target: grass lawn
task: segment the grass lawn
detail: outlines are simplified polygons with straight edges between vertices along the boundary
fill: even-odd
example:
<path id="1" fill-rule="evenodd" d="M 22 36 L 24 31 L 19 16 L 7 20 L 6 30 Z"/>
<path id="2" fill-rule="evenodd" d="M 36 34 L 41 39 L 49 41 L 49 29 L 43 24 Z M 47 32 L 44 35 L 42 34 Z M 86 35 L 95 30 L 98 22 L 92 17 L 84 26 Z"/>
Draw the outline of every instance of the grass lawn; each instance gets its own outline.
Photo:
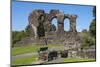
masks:
<path id="1" fill-rule="evenodd" d="M 37 56 L 30 56 L 32 57 L 28 57 L 17 59 L 13 61 L 12 60 L 12 65 L 23 65 L 32 64 L 32 62 L 36 62 L 36 60 Z"/>
<path id="2" fill-rule="evenodd" d="M 65 58 L 63 62 L 82 62 L 91 61 L 95 61 L 95 59 L 89 58 Z"/>
<path id="3" fill-rule="evenodd" d="M 33 63 L 37 61 L 36 60 L 37 56 L 30 56 L 32 57 L 27 57 L 19 59 L 17 59 L 14 61 L 12 61 L 12 65 L 23 65 L 32 64 L 33 61 Z M 72 62 L 82 62 L 91 61 L 95 61 L 95 59 L 90 59 L 92 58 L 88 59 L 90 58 L 63 58 L 65 59 L 61 62 L 67 62 L 65 63 Z"/>
<path id="4" fill-rule="evenodd" d="M 39 50 L 40 47 L 46 47 L 46 45 L 28 45 L 29 46 L 17 47 L 12 48 L 12 56 L 19 55 L 17 54 L 22 54 L 32 52 L 37 52 L 35 51 Z M 49 44 L 47 46 L 50 48 L 58 46 L 60 47 L 62 45 Z"/>

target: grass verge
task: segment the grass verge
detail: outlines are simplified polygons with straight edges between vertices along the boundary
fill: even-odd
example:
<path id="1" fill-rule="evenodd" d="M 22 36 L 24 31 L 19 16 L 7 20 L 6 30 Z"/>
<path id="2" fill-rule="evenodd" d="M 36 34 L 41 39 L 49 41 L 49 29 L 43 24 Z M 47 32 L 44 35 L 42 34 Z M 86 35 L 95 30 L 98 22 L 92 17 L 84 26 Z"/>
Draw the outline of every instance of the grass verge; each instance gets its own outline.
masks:
<path id="1" fill-rule="evenodd" d="M 12 48 L 12 56 L 15 56 L 21 54 L 27 53 L 34 52 L 38 51 L 40 47 L 46 47 L 46 45 L 28 45 L 29 46 L 17 47 Z M 50 48 L 58 46 L 60 47 L 62 45 L 49 44 L 47 46 Z"/>
<path id="2" fill-rule="evenodd" d="M 36 62 L 36 60 L 37 56 L 33 56 L 29 57 L 26 57 L 18 59 L 16 59 L 12 61 L 12 65 L 23 65 L 32 64 L 32 62 Z"/>
<path id="3" fill-rule="evenodd" d="M 67 62 L 82 62 L 91 61 L 95 61 L 95 59 L 89 58 L 66 58 L 62 61 Z"/>

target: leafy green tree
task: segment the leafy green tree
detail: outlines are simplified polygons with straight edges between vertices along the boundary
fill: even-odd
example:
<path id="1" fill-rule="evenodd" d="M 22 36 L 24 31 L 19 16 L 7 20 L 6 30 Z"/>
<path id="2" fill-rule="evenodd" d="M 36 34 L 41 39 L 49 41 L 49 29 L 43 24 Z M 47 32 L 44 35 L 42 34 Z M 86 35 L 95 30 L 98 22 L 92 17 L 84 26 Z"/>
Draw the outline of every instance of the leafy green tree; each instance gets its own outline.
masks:
<path id="1" fill-rule="evenodd" d="M 96 37 L 96 23 L 95 18 L 91 23 L 89 28 L 90 34 L 91 36 Z"/>
<path id="2" fill-rule="evenodd" d="M 87 32 L 83 32 L 83 33 L 82 37 L 83 35 L 82 40 L 83 38 L 82 48 L 88 47 L 96 44 L 96 7 L 94 7 L 92 13 L 93 11 L 93 16 L 94 18 L 89 27 L 89 32 L 85 33 Z"/>
<path id="3" fill-rule="evenodd" d="M 45 36 L 45 30 L 43 24 L 44 23 L 40 23 L 38 27 L 38 31 L 37 32 L 39 37 L 41 37 Z"/>
<path id="4" fill-rule="evenodd" d="M 96 42 L 94 37 L 91 37 L 89 33 L 90 32 L 82 32 L 82 40 L 83 42 L 81 48 L 88 48 L 93 45 L 95 45 L 95 41 Z"/>
<path id="5" fill-rule="evenodd" d="M 30 25 L 27 25 L 25 29 L 25 32 L 27 36 L 30 36 Z"/>
<path id="6" fill-rule="evenodd" d="M 23 31 L 12 31 L 12 47 L 14 47 L 14 43 L 15 44 L 19 41 L 20 41 L 25 38 L 29 36 L 28 35 L 26 31 L 22 30 Z"/>
<path id="7" fill-rule="evenodd" d="M 96 37 L 96 7 L 93 7 L 93 12 L 92 10 L 93 14 L 94 18 L 95 17 L 91 23 L 89 28 L 90 34 L 91 36 Z"/>

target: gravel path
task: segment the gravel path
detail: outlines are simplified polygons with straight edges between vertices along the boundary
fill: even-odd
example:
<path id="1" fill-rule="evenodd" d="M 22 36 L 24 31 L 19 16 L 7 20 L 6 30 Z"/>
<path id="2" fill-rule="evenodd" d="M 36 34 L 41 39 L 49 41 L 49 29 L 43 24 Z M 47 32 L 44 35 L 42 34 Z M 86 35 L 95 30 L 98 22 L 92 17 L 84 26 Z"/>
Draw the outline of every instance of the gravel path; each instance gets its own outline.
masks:
<path id="1" fill-rule="evenodd" d="M 11 57 L 12 62 L 13 60 L 25 57 L 29 57 L 34 55 L 38 55 L 38 53 L 36 52 L 30 52 L 32 53 L 27 53 L 14 56 Z"/>

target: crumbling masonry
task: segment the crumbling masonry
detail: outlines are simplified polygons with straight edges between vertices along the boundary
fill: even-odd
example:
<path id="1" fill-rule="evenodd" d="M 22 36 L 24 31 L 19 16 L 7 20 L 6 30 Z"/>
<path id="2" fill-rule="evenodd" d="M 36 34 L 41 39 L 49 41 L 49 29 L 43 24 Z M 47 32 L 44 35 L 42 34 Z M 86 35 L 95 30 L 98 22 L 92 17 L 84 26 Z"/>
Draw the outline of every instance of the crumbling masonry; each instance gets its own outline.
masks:
<path id="1" fill-rule="evenodd" d="M 31 33 L 31 34 L 33 37 L 35 41 L 36 42 L 35 38 L 36 39 L 38 39 L 39 38 L 38 33 L 38 28 L 40 25 L 41 23 L 43 26 L 45 35 L 43 36 L 46 37 L 48 39 L 48 43 L 51 43 L 56 44 L 54 43 L 59 44 L 63 44 L 67 45 L 68 50 L 70 48 L 75 48 L 75 47 L 79 48 L 80 44 L 80 38 L 77 32 L 76 27 L 76 23 L 77 15 L 73 15 L 65 14 L 61 12 L 58 10 L 52 10 L 48 13 L 44 13 L 46 12 L 43 10 L 37 9 L 39 10 L 34 10 L 31 14 L 30 12 L 29 19 L 28 17 Z M 68 32 L 65 32 L 64 29 L 64 21 L 66 18 L 69 19 L 70 24 L 70 28 Z M 57 26 L 56 31 L 53 31 L 53 32 L 49 30 L 52 28 L 52 23 L 51 23 L 54 18 L 58 19 L 57 20 Z M 39 39 L 38 42 L 39 44 Z"/>
<path id="2" fill-rule="evenodd" d="M 74 15 L 64 14 L 58 10 L 51 10 L 49 14 L 44 12 L 44 10 L 34 10 L 29 16 L 28 21 L 29 19 L 29 23 L 34 33 L 34 36 L 35 38 L 38 37 L 37 31 L 38 31 L 37 27 L 38 27 L 40 23 L 44 23 L 43 24 L 45 31 L 46 32 L 50 32 L 52 22 L 51 24 L 51 22 L 53 18 L 57 18 L 57 20 L 58 22 L 57 21 L 58 27 L 56 28 L 56 32 L 59 36 L 60 33 L 61 35 L 64 34 L 64 21 L 67 17 L 69 19 L 70 23 L 70 30 L 68 31 L 73 32 L 77 32 L 76 29 L 76 23 L 77 15 Z"/>

